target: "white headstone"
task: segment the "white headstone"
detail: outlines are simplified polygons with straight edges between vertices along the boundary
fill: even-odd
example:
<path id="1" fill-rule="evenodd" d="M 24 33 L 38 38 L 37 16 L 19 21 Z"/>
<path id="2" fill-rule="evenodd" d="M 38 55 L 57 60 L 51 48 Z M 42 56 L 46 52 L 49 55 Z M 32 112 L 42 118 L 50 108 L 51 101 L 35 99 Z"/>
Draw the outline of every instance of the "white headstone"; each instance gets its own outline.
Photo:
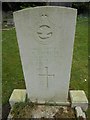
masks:
<path id="1" fill-rule="evenodd" d="M 17 36 L 22 64 L 25 79 L 27 92 L 29 99 L 34 102 L 36 101 L 39 102 L 66 102 L 68 97 L 69 83 L 70 79 L 70 75 L 72 59 L 73 47 L 75 31 L 76 19 L 76 13 L 77 13 L 76 9 L 68 8 L 64 7 L 60 7 L 52 6 L 54 7 L 48 6 L 44 7 L 26 8 L 28 9 L 21 10 L 14 13 L 14 17 L 16 29 Z"/>

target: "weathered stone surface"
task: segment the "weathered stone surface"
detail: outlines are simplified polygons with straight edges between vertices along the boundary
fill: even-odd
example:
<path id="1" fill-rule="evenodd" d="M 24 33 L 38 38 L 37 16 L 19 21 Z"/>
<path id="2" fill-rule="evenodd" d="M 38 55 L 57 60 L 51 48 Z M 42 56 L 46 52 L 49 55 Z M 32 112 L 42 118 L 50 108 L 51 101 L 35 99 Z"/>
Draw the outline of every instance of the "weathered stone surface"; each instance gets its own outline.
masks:
<path id="1" fill-rule="evenodd" d="M 9 102 L 11 106 L 12 107 L 15 103 L 20 102 L 25 102 L 26 96 L 26 90 L 24 89 L 14 89 L 11 96 L 9 100 Z"/>
<path id="2" fill-rule="evenodd" d="M 74 39 L 76 20 L 76 9 L 69 8 L 63 7 L 58 7 L 54 6 L 52 7 L 46 6 L 42 7 L 28 8 L 14 13 L 14 18 L 16 29 L 17 36 L 19 47 L 22 64 L 25 80 L 28 97 L 31 101 L 36 102 L 38 101 L 43 102 L 54 102 L 52 103 L 66 102 L 68 97 L 69 84 L 71 67 L 73 48 Z"/>
<path id="3" fill-rule="evenodd" d="M 80 106 L 85 112 L 87 110 L 88 106 L 88 101 L 84 91 L 82 90 L 71 90 L 70 92 L 71 104 L 72 102 L 71 106 L 73 107 Z"/>
<path id="4" fill-rule="evenodd" d="M 82 111 L 81 107 L 77 106 L 76 108 L 75 106 L 76 114 L 76 115 L 78 119 L 81 118 L 83 119 L 81 120 L 86 120 L 86 116 L 84 112 Z"/>

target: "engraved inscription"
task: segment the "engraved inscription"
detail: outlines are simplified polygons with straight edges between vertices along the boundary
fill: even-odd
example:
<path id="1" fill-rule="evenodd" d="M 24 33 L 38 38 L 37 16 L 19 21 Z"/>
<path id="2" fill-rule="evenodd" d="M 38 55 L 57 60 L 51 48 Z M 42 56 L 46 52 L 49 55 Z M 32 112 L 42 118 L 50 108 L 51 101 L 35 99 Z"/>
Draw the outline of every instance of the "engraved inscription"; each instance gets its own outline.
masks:
<path id="1" fill-rule="evenodd" d="M 47 83 L 47 89 L 48 87 L 48 81 L 49 77 L 54 77 L 56 75 L 54 74 L 49 74 L 48 71 L 48 67 L 45 67 L 46 71 L 46 74 L 39 74 L 39 76 L 46 77 Z"/>
<path id="2" fill-rule="evenodd" d="M 50 38 L 52 36 L 52 32 L 50 26 L 46 25 L 41 25 L 38 30 L 37 33 L 39 37 L 39 38 L 44 39 Z"/>

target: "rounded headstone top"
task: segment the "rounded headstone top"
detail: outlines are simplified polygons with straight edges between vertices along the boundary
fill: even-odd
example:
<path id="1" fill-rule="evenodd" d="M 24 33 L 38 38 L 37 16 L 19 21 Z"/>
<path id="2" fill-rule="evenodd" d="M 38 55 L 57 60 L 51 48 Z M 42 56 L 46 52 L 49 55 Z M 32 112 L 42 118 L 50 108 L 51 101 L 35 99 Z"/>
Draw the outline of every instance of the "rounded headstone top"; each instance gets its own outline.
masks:
<path id="1" fill-rule="evenodd" d="M 44 9 L 46 8 L 46 10 L 51 9 L 55 8 L 54 9 L 54 10 L 57 9 L 64 9 L 73 11 L 77 11 L 77 9 L 69 7 L 59 6 L 40 6 L 36 7 L 31 7 L 20 10 L 14 12 L 13 14 L 14 14 L 27 11 L 32 10 L 41 9 L 45 8 Z"/>

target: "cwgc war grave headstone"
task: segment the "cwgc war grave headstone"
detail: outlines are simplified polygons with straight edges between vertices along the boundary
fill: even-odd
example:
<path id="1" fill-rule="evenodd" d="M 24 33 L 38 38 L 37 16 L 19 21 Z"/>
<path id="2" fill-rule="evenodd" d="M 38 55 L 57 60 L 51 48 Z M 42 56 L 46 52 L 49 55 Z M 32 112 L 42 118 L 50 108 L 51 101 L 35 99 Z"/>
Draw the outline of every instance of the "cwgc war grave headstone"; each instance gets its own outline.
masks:
<path id="1" fill-rule="evenodd" d="M 26 8 L 28 9 L 21 10 L 14 13 L 14 18 L 17 36 L 18 43 L 19 47 L 22 64 L 23 71 L 25 79 L 27 95 L 30 101 L 40 103 L 48 103 L 64 105 L 69 103 L 68 100 L 69 85 L 70 79 L 71 66 L 73 53 L 73 49 L 75 32 L 77 10 L 75 9 L 63 7 L 49 6 L 44 7 Z M 9 101 L 11 102 L 12 97 Z"/>
<path id="2" fill-rule="evenodd" d="M 62 7 L 39 7 L 37 8 L 31 8 L 20 11 L 14 13 L 14 17 L 16 28 L 17 36 L 20 52 L 23 70 L 26 83 L 27 94 L 31 101 L 46 102 L 44 101 L 55 102 L 67 102 L 69 86 L 70 75 L 71 65 L 72 56 L 74 39 L 76 19 L 76 10 L 74 9 L 69 8 L 69 9 Z"/>

